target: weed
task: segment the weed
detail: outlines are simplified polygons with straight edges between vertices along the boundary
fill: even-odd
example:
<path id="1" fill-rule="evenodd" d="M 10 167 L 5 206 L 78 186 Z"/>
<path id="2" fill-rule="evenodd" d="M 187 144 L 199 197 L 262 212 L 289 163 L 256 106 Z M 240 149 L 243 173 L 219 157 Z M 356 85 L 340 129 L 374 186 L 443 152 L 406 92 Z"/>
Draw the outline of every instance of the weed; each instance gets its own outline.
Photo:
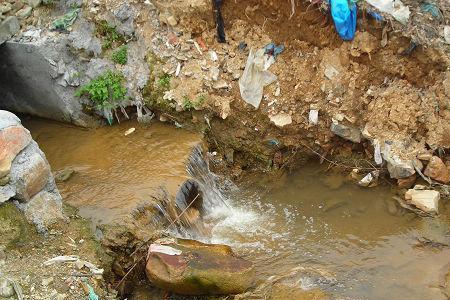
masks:
<path id="1" fill-rule="evenodd" d="M 77 91 L 75 95 L 79 97 L 83 95 L 87 96 L 93 103 L 97 109 L 114 109 L 119 105 L 120 101 L 124 100 L 127 90 L 123 85 L 124 79 L 123 75 L 116 72 L 108 71 L 97 78 L 92 80 L 87 84 L 83 86 Z"/>
<path id="2" fill-rule="evenodd" d="M 194 108 L 194 104 L 191 101 L 188 96 L 184 96 L 183 99 L 183 101 L 182 106 L 185 111 L 189 111 L 193 109 Z"/>
<path id="3" fill-rule="evenodd" d="M 205 102 L 207 98 L 206 95 L 202 94 L 200 95 L 196 98 L 196 100 L 194 104 L 195 108 L 199 108 L 202 107 L 202 106 Z"/>
<path id="4" fill-rule="evenodd" d="M 170 86 L 171 75 L 164 73 L 158 80 L 158 85 L 165 90 L 169 90 Z"/>
<path id="5" fill-rule="evenodd" d="M 128 47 L 125 45 L 122 46 L 112 53 L 111 59 L 115 62 L 121 64 L 121 65 L 125 65 L 127 62 L 127 57 L 128 51 L 127 53 Z"/>
<path id="6" fill-rule="evenodd" d="M 107 49 L 111 48 L 114 43 L 124 44 L 125 40 L 124 36 L 118 33 L 115 26 L 110 25 L 107 21 L 103 20 L 98 23 L 97 24 L 97 33 L 102 36 L 104 37 L 104 42 L 102 46 L 103 49 Z"/>

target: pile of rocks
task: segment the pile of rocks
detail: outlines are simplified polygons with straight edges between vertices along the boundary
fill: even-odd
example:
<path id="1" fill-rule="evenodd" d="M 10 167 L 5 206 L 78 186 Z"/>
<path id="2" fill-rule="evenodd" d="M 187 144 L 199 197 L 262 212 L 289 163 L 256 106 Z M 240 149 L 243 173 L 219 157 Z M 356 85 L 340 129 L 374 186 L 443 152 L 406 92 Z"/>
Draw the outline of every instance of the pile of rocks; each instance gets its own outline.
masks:
<path id="1" fill-rule="evenodd" d="M 8 40 L 17 33 L 20 29 L 20 24 L 31 16 L 34 8 L 38 7 L 43 2 L 50 2 L 49 0 L 45 1 L 39 0 L 27 0 L 23 1 L 17 0 L 5 0 L 0 5 L 0 44 L 1 44 Z"/>
<path id="2" fill-rule="evenodd" d="M 54 223 L 58 220 L 64 218 L 62 211 L 62 200 L 56 185 L 49 165 L 44 154 L 39 148 L 37 144 L 32 138 L 29 131 L 22 126 L 19 118 L 13 114 L 7 111 L 0 110 L 0 205 L 5 202 L 10 200 L 14 200 L 18 207 L 22 210 L 29 221 L 35 224 L 39 232 L 45 232 L 48 226 Z"/>

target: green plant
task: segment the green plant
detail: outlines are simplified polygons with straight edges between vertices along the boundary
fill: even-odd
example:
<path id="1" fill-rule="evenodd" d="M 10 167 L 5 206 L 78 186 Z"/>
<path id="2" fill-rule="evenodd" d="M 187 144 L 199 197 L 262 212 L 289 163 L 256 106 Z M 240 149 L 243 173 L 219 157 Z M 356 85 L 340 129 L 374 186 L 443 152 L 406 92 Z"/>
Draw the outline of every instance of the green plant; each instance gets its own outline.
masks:
<path id="1" fill-rule="evenodd" d="M 191 101 L 188 96 L 184 96 L 183 99 L 183 101 L 182 106 L 185 111 L 189 111 L 193 109 L 194 107 L 193 103 Z"/>
<path id="2" fill-rule="evenodd" d="M 200 95 L 196 98 L 196 100 L 194 104 L 195 108 L 197 108 L 202 107 L 202 106 L 206 100 L 207 99 L 206 95 L 202 94 Z"/>
<path id="3" fill-rule="evenodd" d="M 127 62 L 127 57 L 128 51 L 127 53 L 128 47 L 125 45 L 124 45 L 120 47 L 120 48 L 113 52 L 111 58 L 113 61 L 122 65 L 125 65 Z"/>
<path id="4" fill-rule="evenodd" d="M 121 44 L 125 43 L 125 39 L 124 36 L 118 33 L 115 26 L 110 25 L 107 21 L 103 20 L 97 23 L 97 33 L 102 36 L 104 37 L 104 42 L 102 46 L 103 49 L 108 49 L 112 47 L 113 43 L 117 43 Z"/>
<path id="5" fill-rule="evenodd" d="M 121 103 L 125 98 L 127 90 L 123 85 L 125 79 L 121 73 L 109 71 L 92 80 L 87 84 L 83 86 L 74 94 L 79 97 L 85 95 L 91 100 L 96 108 L 103 111 L 110 124 L 112 121 L 112 113 L 117 107 L 121 106 Z"/>
<path id="6" fill-rule="evenodd" d="M 158 85 L 165 90 L 169 90 L 170 86 L 171 75 L 164 73 L 158 80 Z"/>

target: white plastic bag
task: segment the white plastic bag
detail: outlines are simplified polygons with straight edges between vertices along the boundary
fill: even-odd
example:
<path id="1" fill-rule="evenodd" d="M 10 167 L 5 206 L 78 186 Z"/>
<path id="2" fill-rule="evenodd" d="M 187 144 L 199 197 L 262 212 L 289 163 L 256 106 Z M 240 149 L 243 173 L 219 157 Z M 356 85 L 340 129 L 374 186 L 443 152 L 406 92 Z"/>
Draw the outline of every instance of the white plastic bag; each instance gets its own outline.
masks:
<path id="1" fill-rule="evenodd" d="M 382 12 L 387 13 L 391 15 L 399 22 L 405 25 L 408 21 L 410 14 L 410 12 L 409 7 L 404 5 L 400 0 L 366 0 L 369 4 L 373 6 Z"/>
<path id="2" fill-rule="evenodd" d="M 277 76 L 266 70 L 265 65 L 267 63 L 264 54 L 264 49 L 260 49 L 254 55 L 252 49 L 251 49 L 248 57 L 245 69 L 239 81 L 239 84 L 241 96 L 245 102 L 249 103 L 257 109 L 259 107 L 263 94 L 263 88 L 277 80 Z"/>

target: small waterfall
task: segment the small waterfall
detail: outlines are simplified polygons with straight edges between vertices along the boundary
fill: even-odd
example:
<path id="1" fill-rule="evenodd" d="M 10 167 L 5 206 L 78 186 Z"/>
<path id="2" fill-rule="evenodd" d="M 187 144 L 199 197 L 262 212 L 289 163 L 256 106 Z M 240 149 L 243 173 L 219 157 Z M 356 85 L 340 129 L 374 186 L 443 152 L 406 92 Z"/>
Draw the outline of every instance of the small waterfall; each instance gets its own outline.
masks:
<path id="1" fill-rule="evenodd" d="M 188 160 L 187 169 L 188 174 L 198 182 L 200 189 L 203 193 L 203 207 L 204 213 L 209 214 L 218 209 L 225 209 L 230 207 L 229 201 L 223 187 L 220 186 L 218 176 L 210 171 L 209 167 L 209 163 L 203 152 L 201 147 L 197 145 L 192 152 Z"/>

